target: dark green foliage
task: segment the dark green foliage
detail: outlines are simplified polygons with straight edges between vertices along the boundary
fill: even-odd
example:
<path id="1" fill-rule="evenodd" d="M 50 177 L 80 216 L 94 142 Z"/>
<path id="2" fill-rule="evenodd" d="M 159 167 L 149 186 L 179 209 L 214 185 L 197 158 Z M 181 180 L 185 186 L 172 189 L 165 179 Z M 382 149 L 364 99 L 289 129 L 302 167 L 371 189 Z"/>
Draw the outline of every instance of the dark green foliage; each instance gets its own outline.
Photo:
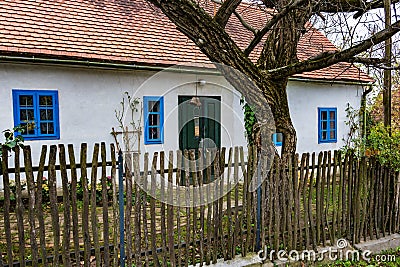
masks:
<path id="1" fill-rule="evenodd" d="M 346 123 L 350 130 L 348 135 L 345 140 L 346 144 L 342 149 L 345 153 L 351 153 L 358 157 L 366 155 L 367 156 L 374 156 L 383 165 L 389 166 L 398 170 L 400 170 L 400 131 L 394 130 L 393 128 L 391 132 L 389 127 L 385 127 L 382 122 L 374 122 L 372 119 L 369 111 L 365 111 L 365 114 L 355 109 L 348 105 L 346 110 L 347 114 L 347 119 Z M 365 127 L 365 135 L 360 134 L 363 127 Z"/>
<path id="2" fill-rule="evenodd" d="M 5 137 L 5 141 L 4 143 L 0 143 L 0 156 L 2 155 L 2 151 L 3 147 L 5 147 L 7 151 L 11 151 L 13 149 L 18 146 L 23 149 L 23 145 L 24 139 L 21 135 L 16 134 L 18 133 L 22 134 L 25 130 L 26 129 L 22 126 L 18 125 L 11 129 L 7 129 L 3 131 L 4 139 Z"/>
<path id="3" fill-rule="evenodd" d="M 390 128 L 383 125 L 383 123 L 378 123 L 377 125 L 371 128 L 366 140 L 366 147 L 368 153 L 375 156 L 379 161 L 383 165 L 388 165 L 400 171 L 400 131 L 393 131 L 390 134 Z"/>
<path id="4" fill-rule="evenodd" d="M 245 101 L 243 97 L 240 101 L 240 103 L 244 112 L 244 120 L 245 132 L 249 146 L 254 144 L 254 136 L 253 134 L 254 126 L 257 122 L 253 108 L 247 103 Z"/>
<path id="5" fill-rule="evenodd" d="M 102 186 L 101 182 L 100 182 L 96 184 L 96 189 L 95 187 L 96 193 L 96 204 L 98 204 L 102 203 L 103 200 L 102 195 Z M 83 183 L 82 178 L 80 178 L 77 184 L 77 190 L 76 192 L 78 201 L 83 201 Z M 107 201 L 111 199 L 112 197 L 112 181 L 110 176 L 107 176 L 106 179 L 107 179 L 106 183 L 106 187 L 108 199 Z M 91 184 L 88 183 L 88 179 L 86 178 L 88 185 L 88 192 L 89 196 L 91 192 Z"/>

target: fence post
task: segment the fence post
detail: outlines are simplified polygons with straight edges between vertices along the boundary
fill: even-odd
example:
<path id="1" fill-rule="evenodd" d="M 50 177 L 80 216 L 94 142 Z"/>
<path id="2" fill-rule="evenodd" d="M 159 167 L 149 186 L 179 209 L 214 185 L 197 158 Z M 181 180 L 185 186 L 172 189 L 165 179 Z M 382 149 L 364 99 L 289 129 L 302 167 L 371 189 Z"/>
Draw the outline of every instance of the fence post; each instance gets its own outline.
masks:
<path id="1" fill-rule="evenodd" d="M 120 222 L 120 266 L 123 267 L 125 266 L 125 256 L 124 235 L 124 206 L 123 185 L 123 161 L 122 152 L 123 151 L 119 150 L 118 161 L 119 181 L 119 215 L 120 219 L 119 224 Z"/>
<path id="2" fill-rule="evenodd" d="M 257 203 L 257 215 L 256 213 L 257 219 L 256 238 L 256 245 L 255 252 L 257 252 L 261 250 L 260 230 L 261 228 L 261 181 L 261 166 L 260 153 L 258 153 L 257 156 Z"/>

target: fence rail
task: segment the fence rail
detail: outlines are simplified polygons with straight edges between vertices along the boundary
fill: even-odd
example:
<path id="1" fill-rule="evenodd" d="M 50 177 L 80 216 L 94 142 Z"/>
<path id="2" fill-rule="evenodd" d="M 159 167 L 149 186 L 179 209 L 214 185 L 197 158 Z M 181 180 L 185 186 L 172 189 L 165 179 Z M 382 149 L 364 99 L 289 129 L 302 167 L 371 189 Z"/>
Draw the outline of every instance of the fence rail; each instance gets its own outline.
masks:
<path id="1" fill-rule="evenodd" d="M 231 259 L 240 254 L 244 256 L 267 245 L 272 249 L 313 249 L 320 245 L 331 245 L 344 236 L 354 244 L 366 239 L 375 239 L 400 230 L 400 173 L 379 164 L 374 158 L 356 158 L 349 154 L 343 155 L 339 152 L 306 153 L 285 158 L 275 157 L 269 171 L 259 168 L 256 150 L 249 148 L 245 159 L 243 147 L 197 152 L 191 151 L 161 152 L 150 155 L 127 154 L 124 159 L 124 247 L 120 243 L 120 219 L 117 169 L 118 165 L 114 144 L 107 148 L 105 143 L 95 145 L 91 157 L 87 152 L 87 144 L 82 144 L 76 159 L 73 145 L 43 146 L 38 166 L 32 166 L 31 148 L 27 146 L 21 151 L 17 148 L 10 157 L 4 150 L 1 164 L 4 199 L 1 211 L 3 215 L 0 221 L 0 266 L 58 266 L 62 264 L 66 266 L 119 266 L 120 248 L 125 247 L 126 256 L 125 261 L 128 266 L 186 266 L 197 263 L 204 264 L 215 263 L 218 258 Z M 249 191 L 254 179 L 261 179 L 259 190 Z M 56 179 L 61 179 L 61 188 L 57 189 Z M 8 167 L 13 160 L 13 168 Z"/>

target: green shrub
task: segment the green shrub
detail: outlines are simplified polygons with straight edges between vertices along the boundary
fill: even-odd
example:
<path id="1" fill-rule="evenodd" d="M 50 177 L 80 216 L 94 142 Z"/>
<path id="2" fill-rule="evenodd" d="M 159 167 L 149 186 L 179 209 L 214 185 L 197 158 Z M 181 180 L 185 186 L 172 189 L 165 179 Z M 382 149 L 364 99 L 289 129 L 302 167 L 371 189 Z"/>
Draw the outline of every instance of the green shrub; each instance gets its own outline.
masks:
<path id="1" fill-rule="evenodd" d="M 367 156 L 373 156 L 383 165 L 389 166 L 397 170 L 400 170 L 400 132 L 394 130 L 390 131 L 390 128 L 384 126 L 382 122 L 377 123 L 372 121 L 369 114 L 365 114 L 366 120 L 365 124 L 366 130 L 366 136 L 361 136 L 360 132 L 361 130 L 359 117 L 362 115 L 359 110 L 354 109 L 348 105 L 346 109 L 347 115 L 347 119 L 346 124 L 350 129 L 348 136 L 344 139 L 345 145 L 341 150 L 345 153 L 351 153 L 358 157 L 366 155 Z"/>
<path id="2" fill-rule="evenodd" d="M 394 130 L 390 135 L 390 128 L 384 126 L 383 123 L 379 123 L 372 127 L 366 139 L 366 153 L 369 155 L 374 155 L 382 165 L 386 165 L 395 168 L 396 170 L 400 170 L 400 132 Z"/>

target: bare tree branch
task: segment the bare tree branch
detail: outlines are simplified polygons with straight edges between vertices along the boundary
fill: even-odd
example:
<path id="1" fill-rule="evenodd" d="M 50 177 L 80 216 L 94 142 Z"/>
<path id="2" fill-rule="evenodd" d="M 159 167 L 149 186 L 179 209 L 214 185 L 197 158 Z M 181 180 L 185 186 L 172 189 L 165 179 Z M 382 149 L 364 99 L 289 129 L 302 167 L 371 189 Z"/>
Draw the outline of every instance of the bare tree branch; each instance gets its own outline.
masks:
<path id="1" fill-rule="evenodd" d="M 273 8 L 276 7 L 276 1 L 272 0 L 262 0 L 263 3 L 265 7 L 269 8 Z"/>
<path id="2" fill-rule="evenodd" d="M 285 7 L 278 13 L 273 16 L 267 23 L 262 30 L 259 31 L 248 46 L 244 51 L 244 54 L 248 56 L 257 45 L 262 39 L 269 30 L 282 18 L 287 15 L 290 11 L 307 2 L 309 0 L 294 0 L 293 2 Z"/>
<path id="3" fill-rule="evenodd" d="M 216 14 L 214 18 L 214 19 L 217 23 L 221 25 L 222 28 L 226 28 L 225 27 L 230 17 L 237 7 L 241 2 L 241 0 L 225 0 L 221 5 Z"/>
<path id="4" fill-rule="evenodd" d="M 275 77 L 286 77 L 301 73 L 315 70 L 323 68 L 328 67 L 335 64 L 340 62 L 344 62 L 358 54 L 365 51 L 375 45 L 389 38 L 395 34 L 400 31 L 400 21 L 396 21 L 398 22 L 393 23 L 389 29 L 385 29 L 373 35 L 369 38 L 363 41 L 359 44 L 347 49 L 333 53 L 324 53 L 323 55 L 319 55 L 313 58 L 297 63 L 268 71 L 269 74 Z"/>
<path id="5" fill-rule="evenodd" d="M 256 34 L 258 30 L 254 28 L 249 24 L 248 24 L 242 16 L 235 10 L 233 12 L 235 15 L 239 20 L 243 26 L 245 28 L 250 31 L 255 35 Z M 222 5 L 223 2 L 220 0 L 210 0 L 213 2 Z"/>
<path id="6" fill-rule="evenodd" d="M 400 69 L 400 65 L 398 63 L 394 62 L 394 64 L 392 63 L 394 65 L 388 65 L 383 58 L 368 58 L 354 57 L 347 60 L 346 59 L 347 62 L 356 63 L 360 63 L 365 65 L 374 67 L 379 69 L 388 70 L 398 70 Z"/>
<path id="7" fill-rule="evenodd" d="M 357 57 L 353 57 L 348 59 L 347 58 L 346 62 L 355 63 L 359 63 L 372 66 L 377 66 L 381 64 L 385 63 L 385 60 L 381 58 L 367 58 Z"/>
<path id="8" fill-rule="evenodd" d="M 316 1 L 314 5 L 314 11 L 331 13 L 344 12 L 350 12 L 364 10 L 368 3 L 364 0 L 331 0 L 329 1 L 324 0 L 320 1 Z M 383 0 L 378 0 L 381 1 Z"/>
<path id="9" fill-rule="evenodd" d="M 383 0 L 375 0 L 370 2 L 363 0 L 332 0 L 328 1 L 326 0 L 316 2 L 315 7 L 315 11 L 332 13 L 341 12 L 354 12 L 356 11 L 359 16 L 366 11 L 373 9 L 379 8 L 383 8 Z M 400 1 L 400 0 L 393 0 L 392 3 L 396 3 Z"/>
<path id="10" fill-rule="evenodd" d="M 369 10 L 383 7 L 383 0 L 375 0 L 371 1 L 361 0 L 313 0 L 312 4 L 313 4 L 315 12 L 325 12 L 329 13 L 344 12 L 361 12 L 361 14 Z M 269 8 L 276 8 L 280 3 L 280 1 L 272 0 L 262 0 L 264 5 Z M 400 0 L 392 0 L 392 3 L 400 2 Z"/>
<path id="11" fill-rule="evenodd" d="M 400 65 L 395 66 L 391 66 L 391 67 L 380 65 L 382 66 L 376 66 L 376 68 L 379 68 L 385 70 L 400 70 Z"/>
<path id="12" fill-rule="evenodd" d="M 174 22 L 178 29 L 180 31 L 193 41 L 212 62 L 222 63 L 237 69 L 247 74 L 251 77 L 251 72 L 257 73 L 261 73 L 249 58 L 244 56 L 243 52 L 225 30 L 208 14 L 201 7 L 191 0 L 176 0 L 172 1 L 156 0 L 146 0 L 159 8 L 172 21 Z"/>
<path id="13" fill-rule="evenodd" d="M 354 14 L 353 18 L 356 19 L 363 15 L 366 12 L 370 10 L 378 8 L 382 8 L 383 6 L 383 1 L 381 0 L 377 0 L 370 2 L 364 9 L 360 10 L 355 14 Z M 400 1 L 398 0 L 392 0 L 392 5 Z"/>
<path id="14" fill-rule="evenodd" d="M 244 20 L 244 19 L 240 14 L 235 11 L 234 12 L 235 16 L 237 17 L 243 26 L 245 28 L 250 31 L 255 35 L 257 34 L 258 30 L 254 28 Z"/>

